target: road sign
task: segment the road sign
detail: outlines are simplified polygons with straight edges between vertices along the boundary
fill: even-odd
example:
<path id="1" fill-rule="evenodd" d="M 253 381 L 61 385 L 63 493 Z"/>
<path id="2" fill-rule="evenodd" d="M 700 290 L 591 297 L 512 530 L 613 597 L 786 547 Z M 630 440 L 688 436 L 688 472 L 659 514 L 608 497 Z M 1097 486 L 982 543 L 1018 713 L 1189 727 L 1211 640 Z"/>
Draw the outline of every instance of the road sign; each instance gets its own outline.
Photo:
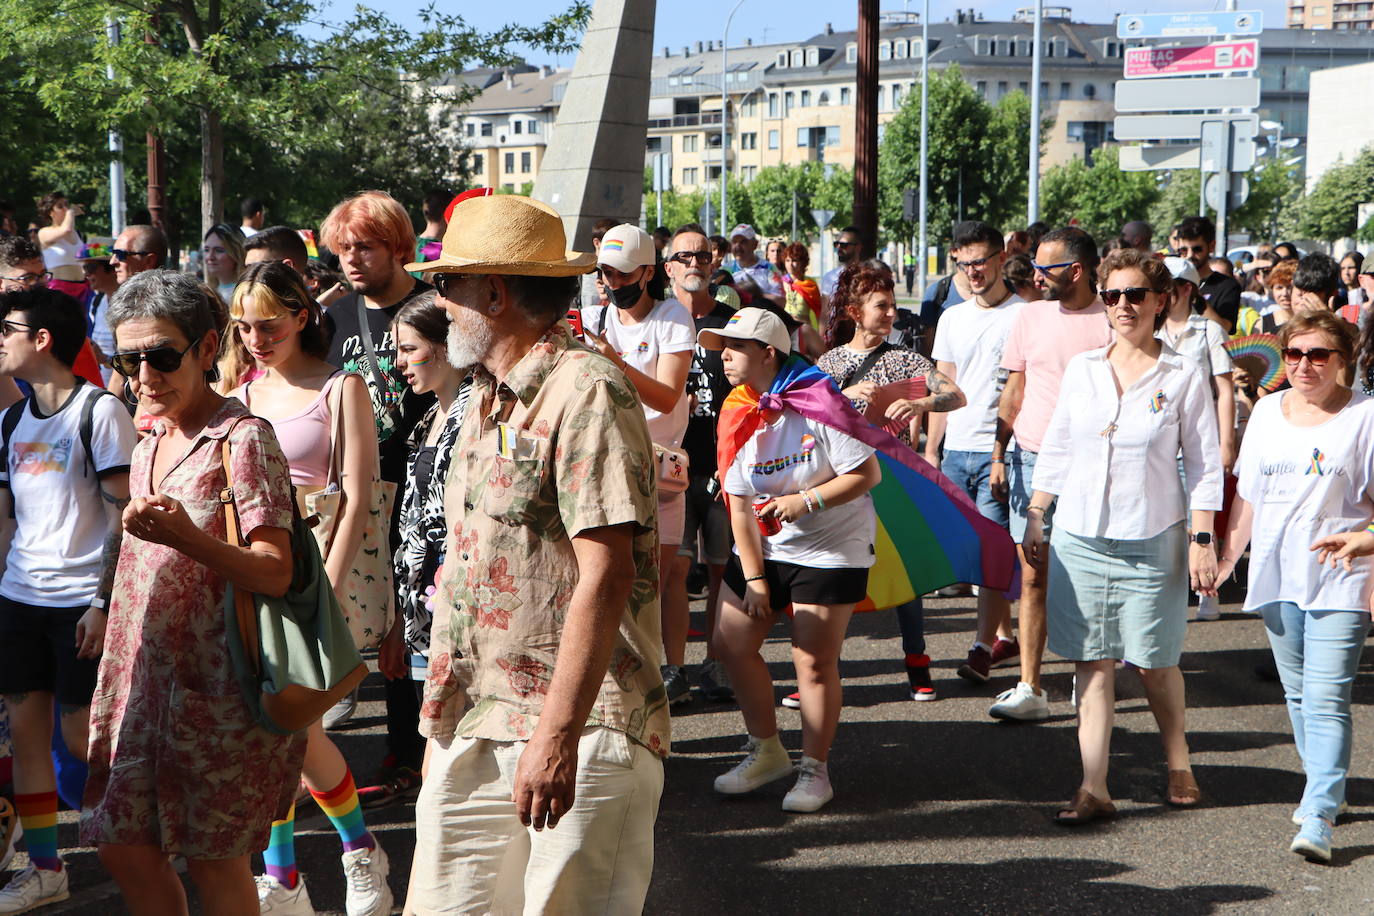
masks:
<path id="1" fill-rule="evenodd" d="M 1262 30 L 1262 12 L 1257 10 L 1242 11 L 1139 14 L 1127 14 L 1119 16 L 1117 22 L 1117 38 L 1149 38 L 1220 35 L 1259 35 Z"/>
<path id="2" fill-rule="evenodd" d="M 1239 115 L 1223 115 L 1171 114 L 1167 115 L 1137 115 L 1119 116 L 1115 119 L 1113 135 L 1116 141 L 1183 139 L 1197 139 L 1201 137 L 1201 126 L 1204 121 L 1229 120 L 1235 123 L 1238 135 L 1253 136 L 1258 132 L 1258 116 L 1253 114 Z"/>
<path id="3" fill-rule="evenodd" d="M 1252 108 L 1258 105 L 1260 94 L 1260 79 L 1252 77 L 1196 78 L 1180 77 L 1161 79 L 1122 80 L 1115 83 L 1115 106 L 1118 112 L 1185 110 L 1195 111 L 1230 108 Z"/>
<path id="4" fill-rule="evenodd" d="M 1124 171 L 1169 170 L 1182 169 L 1199 169 L 1201 162 L 1200 144 L 1162 146 L 1121 146 L 1119 157 L 1119 168 Z M 1230 166 L 1233 171 L 1247 171 L 1254 165 L 1255 147 L 1253 138 L 1237 137 L 1233 145 Z"/>
<path id="5" fill-rule="evenodd" d="M 719 210 L 718 203 L 708 194 L 705 199 L 699 210 L 698 216 L 701 223 L 706 230 L 708 234 L 714 234 L 715 224 Z"/>
<path id="6" fill-rule="evenodd" d="M 1257 69 L 1259 57 L 1259 41 L 1254 39 L 1217 43 L 1201 46 L 1167 47 L 1152 46 L 1127 49 L 1125 53 L 1124 76 L 1129 79 L 1184 75 L 1226 74 Z"/>
<path id="7" fill-rule="evenodd" d="M 817 226 L 822 230 L 826 229 L 829 224 L 834 217 L 836 211 L 821 209 L 812 209 L 810 212 Z"/>
<path id="8" fill-rule="evenodd" d="M 1229 182 L 1220 174 L 1211 174 L 1207 178 L 1204 188 L 1204 195 L 1207 205 L 1214 210 L 1222 210 L 1223 193 L 1227 192 L 1229 183 L 1229 195 L 1225 200 L 1226 209 L 1233 210 L 1243 205 L 1248 198 L 1250 188 L 1247 178 L 1243 175 L 1230 175 Z"/>
<path id="9" fill-rule="evenodd" d="M 671 175 L 672 154 L 668 152 L 656 153 L 653 162 L 653 190 L 656 194 L 672 190 Z"/>

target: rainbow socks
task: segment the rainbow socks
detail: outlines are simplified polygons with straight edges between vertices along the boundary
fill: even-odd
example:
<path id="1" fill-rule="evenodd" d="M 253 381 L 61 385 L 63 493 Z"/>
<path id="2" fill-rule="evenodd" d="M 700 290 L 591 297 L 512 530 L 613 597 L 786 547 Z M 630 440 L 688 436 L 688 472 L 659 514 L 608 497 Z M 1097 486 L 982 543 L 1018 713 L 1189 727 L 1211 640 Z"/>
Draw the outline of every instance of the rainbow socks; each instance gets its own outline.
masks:
<path id="1" fill-rule="evenodd" d="M 57 852 L 57 824 L 58 796 L 55 790 L 47 793 L 15 794 L 15 805 L 22 823 L 27 850 L 32 864 L 37 868 L 52 871 L 62 871 L 63 864 Z"/>
<path id="2" fill-rule="evenodd" d="M 285 819 L 272 822 L 268 848 L 263 853 L 266 874 L 274 878 L 284 887 L 291 889 L 297 885 L 299 876 L 295 861 L 294 838 L 295 805 L 293 803 Z"/>
<path id="3" fill-rule="evenodd" d="M 338 832 L 345 852 L 366 848 L 376 848 L 375 840 L 367 829 L 363 819 L 362 811 L 351 770 L 346 770 L 342 781 L 332 790 L 323 793 L 311 792 L 314 798 Z"/>

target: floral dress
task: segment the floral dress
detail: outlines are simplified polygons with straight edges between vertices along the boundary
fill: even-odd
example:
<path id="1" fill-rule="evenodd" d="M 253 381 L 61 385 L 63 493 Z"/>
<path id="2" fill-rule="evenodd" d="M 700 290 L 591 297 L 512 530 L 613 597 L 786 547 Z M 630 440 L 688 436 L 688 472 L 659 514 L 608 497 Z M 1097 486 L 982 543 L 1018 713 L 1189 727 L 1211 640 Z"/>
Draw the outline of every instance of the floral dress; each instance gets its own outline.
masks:
<path id="1" fill-rule="evenodd" d="M 241 693 L 230 660 L 225 622 L 226 579 L 177 550 L 126 534 L 121 549 L 109 612 L 106 642 L 91 710 L 88 778 L 81 822 L 81 843 L 155 846 L 168 853 L 207 859 L 234 858 L 266 847 L 272 819 L 285 815 L 293 799 L 304 756 L 304 736 L 276 736 L 257 726 Z M 131 466 L 130 493 L 135 497 L 161 493 L 177 499 L 200 529 L 222 540 L 227 534 L 219 496 L 226 483 L 220 444 L 228 435 L 242 530 L 246 534 L 261 526 L 290 529 L 292 509 L 288 467 L 268 423 L 250 416 L 239 400 L 228 399 L 211 418 L 195 443 L 154 490 L 151 479 L 155 452 L 162 439 L 161 427 L 137 446 Z"/>

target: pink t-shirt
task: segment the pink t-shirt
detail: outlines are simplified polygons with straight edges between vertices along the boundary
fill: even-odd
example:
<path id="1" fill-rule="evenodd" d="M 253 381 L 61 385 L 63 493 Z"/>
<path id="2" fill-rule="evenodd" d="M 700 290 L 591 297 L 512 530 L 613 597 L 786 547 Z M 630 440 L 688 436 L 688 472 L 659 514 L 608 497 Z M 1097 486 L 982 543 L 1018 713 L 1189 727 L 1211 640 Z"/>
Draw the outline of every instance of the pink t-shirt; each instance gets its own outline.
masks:
<path id="1" fill-rule="evenodd" d="M 1100 297 L 1086 308 L 1078 311 L 1065 310 L 1056 300 L 1027 302 L 1016 317 L 1004 347 L 1001 365 L 1004 370 L 1025 372 L 1023 403 L 1013 427 L 1018 446 L 1038 453 L 1056 404 L 1065 367 L 1071 358 L 1079 353 L 1107 346 L 1114 338 Z"/>

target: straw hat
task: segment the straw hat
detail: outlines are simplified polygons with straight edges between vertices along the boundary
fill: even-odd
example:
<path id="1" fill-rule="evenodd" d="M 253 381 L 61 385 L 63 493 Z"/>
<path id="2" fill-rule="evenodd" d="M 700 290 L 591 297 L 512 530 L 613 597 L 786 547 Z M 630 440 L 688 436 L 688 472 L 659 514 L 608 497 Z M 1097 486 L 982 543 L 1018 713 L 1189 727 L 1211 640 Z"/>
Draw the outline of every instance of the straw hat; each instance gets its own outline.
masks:
<path id="1" fill-rule="evenodd" d="M 568 250 L 561 219 L 556 211 L 544 203 L 520 195 L 492 195 L 475 197 L 456 203 L 443 239 L 441 251 L 437 259 L 405 265 L 407 271 L 535 276 L 570 276 L 588 273 L 596 266 L 596 255 Z"/>

